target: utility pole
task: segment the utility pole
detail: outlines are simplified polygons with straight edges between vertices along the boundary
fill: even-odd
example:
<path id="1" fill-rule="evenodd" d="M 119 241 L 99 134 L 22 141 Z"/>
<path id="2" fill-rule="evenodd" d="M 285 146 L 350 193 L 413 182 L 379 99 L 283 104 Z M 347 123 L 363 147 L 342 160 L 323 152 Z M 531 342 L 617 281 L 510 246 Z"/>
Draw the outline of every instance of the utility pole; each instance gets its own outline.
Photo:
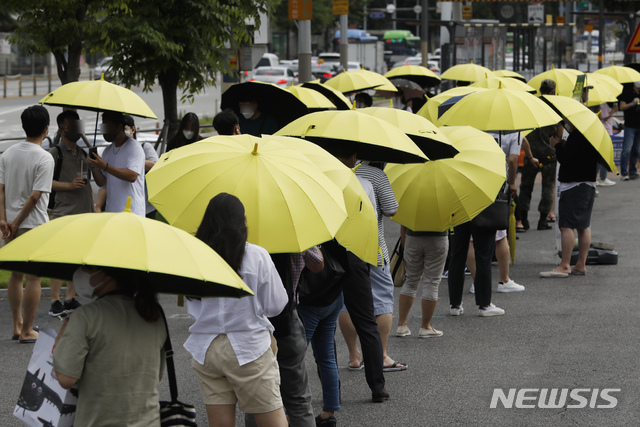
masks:
<path id="1" fill-rule="evenodd" d="M 421 42 L 422 64 L 423 66 L 428 68 L 429 41 L 429 30 L 428 7 L 428 0 L 421 0 Z"/>

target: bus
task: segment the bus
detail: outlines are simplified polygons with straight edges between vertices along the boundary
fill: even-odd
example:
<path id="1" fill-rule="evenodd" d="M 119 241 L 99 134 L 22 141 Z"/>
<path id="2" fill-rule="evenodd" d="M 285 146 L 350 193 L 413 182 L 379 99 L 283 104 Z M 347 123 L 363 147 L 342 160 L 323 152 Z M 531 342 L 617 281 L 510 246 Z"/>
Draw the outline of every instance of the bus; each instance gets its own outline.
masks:
<path id="1" fill-rule="evenodd" d="M 392 30 L 384 32 L 383 36 L 383 40 L 385 44 L 385 61 L 390 69 L 393 63 L 404 60 L 407 56 L 415 56 L 420 50 L 420 45 L 421 41 L 420 37 L 414 36 L 409 30 Z"/>

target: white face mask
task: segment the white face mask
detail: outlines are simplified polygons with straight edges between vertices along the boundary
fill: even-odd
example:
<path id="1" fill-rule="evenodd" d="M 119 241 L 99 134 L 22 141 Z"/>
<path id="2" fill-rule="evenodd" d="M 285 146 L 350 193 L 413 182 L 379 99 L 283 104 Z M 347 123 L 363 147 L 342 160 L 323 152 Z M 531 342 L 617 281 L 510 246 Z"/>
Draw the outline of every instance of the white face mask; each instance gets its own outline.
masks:
<path id="1" fill-rule="evenodd" d="M 130 138 L 132 137 L 131 132 L 132 131 L 126 130 L 124 132 L 127 137 Z"/>
<path id="2" fill-rule="evenodd" d="M 94 293 L 97 288 L 101 286 L 105 283 L 104 281 L 93 287 L 90 282 L 92 276 L 101 272 L 101 270 L 98 270 L 93 273 L 87 273 L 80 267 L 74 272 L 72 280 L 78 297 L 79 302 L 84 305 L 91 302 L 97 298 Z"/>
<path id="3" fill-rule="evenodd" d="M 185 138 L 188 140 L 192 139 L 195 133 L 194 131 L 184 130 L 182 132 Z"/>
<path id="4" fill-rule="evenodd" d="M 251 109 L 247 109 L 249 110 L 242 110 L 240 111 L 244 118 L 248 120 L 249 119 L 255 114 L 255 111 Z"/>

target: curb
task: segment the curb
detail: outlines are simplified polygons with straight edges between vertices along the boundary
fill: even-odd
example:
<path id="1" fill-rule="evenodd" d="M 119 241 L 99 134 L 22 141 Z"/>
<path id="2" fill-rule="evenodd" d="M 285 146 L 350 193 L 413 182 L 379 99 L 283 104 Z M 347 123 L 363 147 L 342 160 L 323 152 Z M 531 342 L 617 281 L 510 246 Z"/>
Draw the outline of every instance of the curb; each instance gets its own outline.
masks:
<path id="1" fill-rule="evenodd" d="M 41 291 L 41 298 L 50 298 L 51 296 L 51 289 L 48 287 L 43 287 Z M 0 289 L 0 298 L 8 298 L 8 289 Z M 61 287 L 61 289 L 60 293 L 63 294 L 66 292 L 66 287 Z"/>

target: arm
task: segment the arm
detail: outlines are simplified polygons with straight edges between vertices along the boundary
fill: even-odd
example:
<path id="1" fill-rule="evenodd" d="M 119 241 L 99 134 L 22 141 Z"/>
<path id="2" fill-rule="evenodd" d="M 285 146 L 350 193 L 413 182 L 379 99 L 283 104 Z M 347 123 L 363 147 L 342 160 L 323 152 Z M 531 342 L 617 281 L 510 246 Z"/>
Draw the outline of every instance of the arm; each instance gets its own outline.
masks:
<path id="1" fill-rule="evenodd" d="M 100 212 L 102 212 L 102 210 L 105 205 L 107 194 L 107 190 L 103 188 L 99 189 L 99 190 L 95 206 L 95 211 L 99 213 Z"/>
<path id="2" fill-rule="evenodd" d="M 85 186 L 85 181 L 81 178 L 76 178 L 70 182 L 64 182 L 53 180 L 52 183 L 52 191 L 67 191 L 79 189 Z"/>
<path id="3" fill-rule="evenodd" d="M 155 165 L 156 161 L 150 160 L 145 160 L 145 173 L 150 171 L 149 170 Z"/>
<path id="4" fill-rule="evenodd" d="M 56 376 L 60 384 L 64 389 L 68 389 L 77 383 L 78 379 L 63 374 L 55 370 Z M 70 319 L 67 317 L 64 322 L 55 340 L 53 350 L 55 348 L 64 332 L 65 329 Z"/>
<path id="5" fill-rule="evenodd" d="M 3 239 L 7 238 L 11 236 L 11 230 L 6 220 L 5 196 L 5 188 L 4 184 L 0 184 L 0 231 Z"/>
<path id="6" fill-rule="evenodd" d="M 515 184 L 516 174 L 517 176 L 518 160 L 519 156 L 515 154 L 510 154 L 508 157 L 508 174 L 507 179 L 509 184 L 510 192 L 515 195 L 517 192 L 517 188 Z"/>
<path id="7" fill-rule="evenodd" d="M 533 156 L 531 149 L 530 144 L 527 139 L 523 137 L 522 149 L 524 150 L 525 154 L 525 158 L 528 159 L 531 164 L 536 168 L 538 168 L 539 164 L 539 160 Z"/>
<path id="8" fill-rule="evenodd" d="M 17 230 L 22 223 L 33 210 L 37 204 L 41 197 L 43 191 L 37 191 L 33 190 L 18 215 L 9 225 L 11 229 L 12 236 Z"/>
<path id="9" fill-rule="evenodd" d="M 100 156 L 96 152 L 96 159 L 88 158 L 89 163 L 94 167 L 94 175 L 96 182 L 99 186 L 105 186 L 101 182 L 99 176 L 105 177 L 105 173 L 108 173 L 119 179 L 130 182 L 135 182 L 139 174 L 127 168 L 116 168 L 109 164 Z M 106 184 L 106 178 L 104 180 Z"/>
<path id="10" fill-rule="evenodd" d="M 324 261 L 322 253 L 318 247 L 315 246 L 303 252 L 303 256 L 305 263 L 305 267 L 311 271 L 315 273 L 321 272 L 324 267 Z"/>
<path id="11" fill-rule="evenodd" d="M 636 97 L 628 103 L 624 101 L 620 101 L 620 108 L 619 106 L 620 111 L 625 111 L 635 106 L 640 105 L 640 98 Z"/>

